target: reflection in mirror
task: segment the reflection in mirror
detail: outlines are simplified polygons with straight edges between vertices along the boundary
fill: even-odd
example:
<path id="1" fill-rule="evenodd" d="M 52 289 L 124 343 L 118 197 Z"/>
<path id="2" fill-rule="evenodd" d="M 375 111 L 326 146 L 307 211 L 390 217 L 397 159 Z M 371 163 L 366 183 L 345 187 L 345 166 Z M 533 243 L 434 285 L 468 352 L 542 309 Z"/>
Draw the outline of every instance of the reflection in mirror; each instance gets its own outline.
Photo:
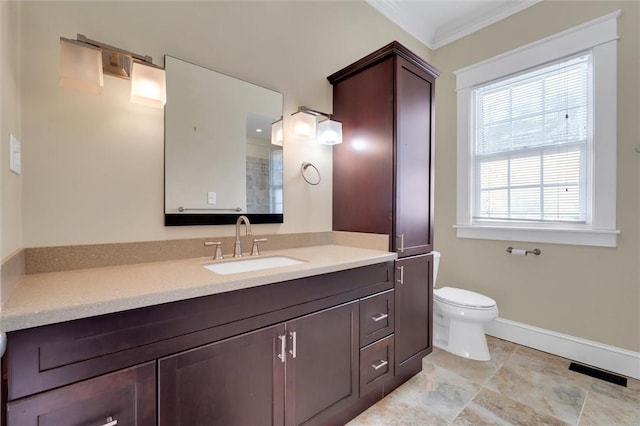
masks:
<path id="1" fill-rule="evenodd" d="M 165 55 L 167 90 L 167 103 L 165 109 L 165 225 L 232 224 L 240 214 L 248 215 L 252 223 L 283 223 L 283 147 L 270 144 L 271 124 L 282 117 L 283 94 Z"/>

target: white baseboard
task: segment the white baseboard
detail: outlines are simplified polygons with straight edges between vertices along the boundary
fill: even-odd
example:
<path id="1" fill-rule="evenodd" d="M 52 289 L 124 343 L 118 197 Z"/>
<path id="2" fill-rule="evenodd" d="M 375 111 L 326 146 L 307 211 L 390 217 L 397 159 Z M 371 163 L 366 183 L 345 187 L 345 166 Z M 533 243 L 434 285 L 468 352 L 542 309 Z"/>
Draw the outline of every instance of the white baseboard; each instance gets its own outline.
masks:
<path id="1" fill-rule="evenodd" d="M 485 326 L 485 332 L 489 335 L 576 361 L 581 363 L 636 379 L 640 379 L 640 353 L 552 331 L 505 319 L 499 318 Z"/>

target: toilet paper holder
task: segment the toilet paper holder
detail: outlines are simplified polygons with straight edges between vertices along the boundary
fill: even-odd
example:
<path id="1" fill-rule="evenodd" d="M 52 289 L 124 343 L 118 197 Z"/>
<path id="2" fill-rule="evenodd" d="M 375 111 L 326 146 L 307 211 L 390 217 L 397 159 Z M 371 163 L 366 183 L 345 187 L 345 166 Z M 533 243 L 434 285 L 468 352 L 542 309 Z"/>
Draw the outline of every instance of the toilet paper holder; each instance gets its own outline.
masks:
<path id="1" fill-rule="evenodd" d="M 532 254 L 536 255 L 540 255 L 541 254 L 541 250 L 536 248 L 532 250 L 525 250 L 525 255 Z M 507 252 L 511 254 L 515 249 L 512 247 L 508 247 L 506 250 Z"/>

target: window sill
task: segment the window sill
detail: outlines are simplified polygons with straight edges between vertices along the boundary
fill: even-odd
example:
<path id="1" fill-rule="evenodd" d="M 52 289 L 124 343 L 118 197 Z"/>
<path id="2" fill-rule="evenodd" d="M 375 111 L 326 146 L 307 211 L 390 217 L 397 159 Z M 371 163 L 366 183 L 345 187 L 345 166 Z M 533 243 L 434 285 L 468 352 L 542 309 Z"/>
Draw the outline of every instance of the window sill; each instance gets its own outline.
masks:
<path id="1" fill-rule="evenodd" d="M 603 230 L 581 229 L 553 228 L 540 228 L 506 227 L 479 225 L 454 225 L 458 238 L 463 238 L 531 242 L 608 247 L 616 247 L 619 230 Z"/>

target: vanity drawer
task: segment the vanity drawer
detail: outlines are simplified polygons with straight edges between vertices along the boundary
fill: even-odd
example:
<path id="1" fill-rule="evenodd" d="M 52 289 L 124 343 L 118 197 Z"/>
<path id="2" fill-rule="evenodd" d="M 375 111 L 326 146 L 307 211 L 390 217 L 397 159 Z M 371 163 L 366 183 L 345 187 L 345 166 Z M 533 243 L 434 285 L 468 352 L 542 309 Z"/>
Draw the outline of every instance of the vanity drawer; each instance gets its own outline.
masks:
<path id="1" fill-rule="evenodd" d="M 156 424 L 156 376 L 155 361 L 91 379 L 8 403 L 8 426 L 65 425 L 114 425 L 151 426 Z"/>
<path id="2" fill-rule="evenodd" d="M 394 290 L 389 290 L 360 300 L 360 347 L 363 347 L 373 342 L 394 332 Z"/>
<path id="3" fill-rule="evenodd" d="M 372 390 L 380 387 L 380 383 L 393 377 L 394 359 L 394 335 L 390 335 L 361 349 L 360 352 L 360 397 Z"/>

